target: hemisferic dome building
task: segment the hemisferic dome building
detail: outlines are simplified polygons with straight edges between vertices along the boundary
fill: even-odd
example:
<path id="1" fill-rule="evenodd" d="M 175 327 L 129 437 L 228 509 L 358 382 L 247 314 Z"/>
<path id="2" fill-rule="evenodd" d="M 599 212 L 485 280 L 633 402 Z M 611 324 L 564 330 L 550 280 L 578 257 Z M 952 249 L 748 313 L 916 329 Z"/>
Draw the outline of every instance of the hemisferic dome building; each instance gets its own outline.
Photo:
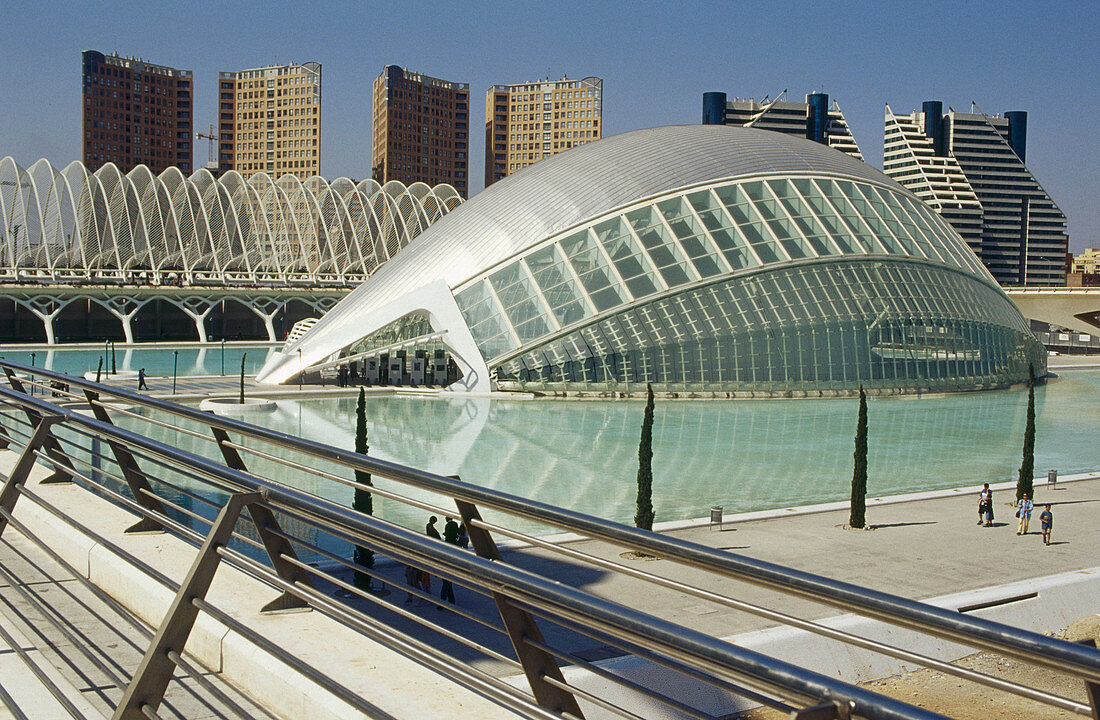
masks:
<path id="1" fill-rule="evenodd" d="M 779 133 L 738 127 L 705 125 L 652 128 L 610 137 L 544 160 L 493 185 L 433 224 L 324 316 L 310 331 L 272 358 L 259 375 L 260 382 L 285 382 L 312 368 L 363 358 L 383 346 L 421 337 L 440 341 L 459 370 L 455 390 L 636 391 L 651 382 L 657 391 L 791 396 L 848 394 L 861 386 L 878 393 L 968 390 L 999 387 L 1027 380 L 1029 364 L 1040 377 L 1046 370 L 1045 351 L 1029 331 L 1026 321 L 956 231 L 911 193 L 879 171 L 826 146 Z"/>

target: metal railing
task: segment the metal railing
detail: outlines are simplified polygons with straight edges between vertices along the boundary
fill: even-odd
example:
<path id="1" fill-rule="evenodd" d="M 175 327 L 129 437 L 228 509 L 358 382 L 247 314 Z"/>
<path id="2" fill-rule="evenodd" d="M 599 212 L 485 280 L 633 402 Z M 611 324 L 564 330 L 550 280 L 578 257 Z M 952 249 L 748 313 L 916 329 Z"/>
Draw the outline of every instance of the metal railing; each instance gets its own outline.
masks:
<path id="1" fill-rule="evenodd" d="M 36 461 L 55 469 L 48 481 L 75 481 L 134 512 L 140 518 L 130 531 L 168 531 L 200 547 L 186 580 L 179 585 L 135 558 L 128 559 L 178 595 L 139 667 L 128 681 L 115 718 L 153 717 L 165 684 L 199 611 L 223 622 L 369 716 L 385 716 L 376 706 L 332 678 L 325 668 L 307 665 L 205 599 L 205 589 L 223 561 L 283 592 L 268 610 L 308 607 L 525 717 L 584 718 L 586 713 L 636 718 L 639 710 L 613 698 L 633 696 L 676 717 L 711 718 L 716 716 L 677 698 L 674 686 L 708 687 L 786 711 L 796 718 L 932 719 L 940 715 L 730 643 L 556 579 L 510 562 L 497 545 L 499 537 L 521 542 L 553 560 L 639 584 L 630 594 L 669 592 L 751 614 L 872 652 L 930 668 L 1094 719 L 1100 699 L 1100 653 L 1096 649 L 664 535 L 641 530 L 145 396 L 0 359 L 12 389 L 0 388 L 0 425 L 11 448 L 21 453 L 0 494 L 0 532 L 11 522 L 17 499 L 48 505 L 41 492 L 27 487 L 28 472 Z M 1087 703 L 972 670 L 745 600 L 711 580 L 740 581 L 1070 675 L 1085 683 Z M 492 601 L 493 615 L 450 605 L 411 587 L 405 591 L 459 615 L 476 630 L 462 632 L 406 609 L 353 579 L 392 582 L 386 562 L 367 568 L 348 559 L 353 547 L 368 549 L 378 558 L 422 569 Z M 457 515 L 466 526 L 474 553 L 321 497 L 351 488 L 367 491 L 375 498 L 443 516 Z M 581 656 L 564 637 L 580 635 L 661 668 L 661 680 L 649 688 Z M 692 581 L 676 580 L 680 572 L 652 573 L 579 544 L 552 542 L 529 526 L 569 533 L 689 569 Z M 616 683 L 622 692 L 593 694 L 578 677 Z M 307 471 L 316 493 L 295 488 L 283 478 Z M 522 692 L 501 677 L 521 671 L 530 687 Z M 466 649 L 463 659 L 436 647 L 442 640 Z M 372 474 L 371 486 L 353 481 L 356 471 Z M 199 453 L 179 448 L 183 439 L 202 447 Z M 65 403 L 84 403 L 91 416 Z M 570 682 L 558 664 L 570 666 Z"/>

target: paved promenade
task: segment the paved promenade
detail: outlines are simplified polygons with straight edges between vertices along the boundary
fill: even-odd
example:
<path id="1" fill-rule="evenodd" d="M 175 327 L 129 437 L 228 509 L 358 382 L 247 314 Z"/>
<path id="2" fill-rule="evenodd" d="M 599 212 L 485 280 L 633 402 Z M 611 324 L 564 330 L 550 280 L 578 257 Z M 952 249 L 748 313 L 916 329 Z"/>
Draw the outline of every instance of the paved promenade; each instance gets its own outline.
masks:
<path id="1" fill-rule="evenodd" d="M 1051 502 L 1055 521 L 1052 545 L 1042 545 L 1036 510 L 1029 534 L 1017 537 L 1012 485 L 995 485 L 995 526 L 977 527 L 977 487 L 935 492 L 905 500 L 868 498 L 868 530 L 847 530 L 847 503 L 751 514 L 744 519 L 729 516 L 720 530 L 701 522 L 692 527 L 663 531 L 705 545 L 919 600 L 1100 566 L 1096 550 L 1100 545 L 1100 472 L 1088 479 L 1058 483 L 1054 489 L 1039 483 L 1035 490 L 1039 503 Z M 620 575 L 611 575 L 530 549 L 506 550 L 503 559 L 593 593 L 721 638 L 770 627 L 774 623 L 673 591 L 662 591 Z M 601 542 L 572 542 L 571 548 L 658 575 L 687 582 L 739 599 L 815 620 L 844 613 L 840 610 L 785 596 L 746 583 L 714 578 L 662 560 L 633 560 L 620 557 L 621 549 Z M 610 657 L 616 653 L 584 637 L 545 627 L 543 631 L 571 645 L 574 651 L 592 659 Z M 480 614 L 494 612 L 490 600 L 457 589 L 459 604 Z M 464 628 L 466 622 L 447 613 L 437 620 L 455 629 Z M 392 568 L 392 583 L 401 586 L 400 568 Z M 461 658 L 466 651 L 457 644 L 449 650 Z M 414 625 L 397 617 L 394 622 L 411 630 Z M 435 614 L 431 605 L 421 605 L 423 614 Z"/>

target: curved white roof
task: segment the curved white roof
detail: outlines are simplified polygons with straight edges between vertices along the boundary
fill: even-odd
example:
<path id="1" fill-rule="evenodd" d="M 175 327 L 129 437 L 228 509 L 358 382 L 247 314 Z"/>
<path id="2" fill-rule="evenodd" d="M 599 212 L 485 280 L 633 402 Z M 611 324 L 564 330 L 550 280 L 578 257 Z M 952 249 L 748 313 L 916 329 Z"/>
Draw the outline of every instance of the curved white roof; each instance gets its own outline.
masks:
<path id="1" fill-rule="evenodd" d="M 287 348 L 287 356 L 298 349 L 314 357 L 320 349 L 311 345 L 325 337 L 325 354 L 333 352 L 331 326 L 354 323 L 354 316 L 393 301 L 404 294 L 440 280 L 452 289 L 546 238 L 620 206 L 696 184 L 768 173 L 833 173 L 901 188 L 877 169 L 826 146 L 782 133 L 733 126 L 694 125 L 660 127 L 629 132 L 587 144 L 541 161 L 494 184 L 438 220 L 321 319 L 301 341 Z"/>

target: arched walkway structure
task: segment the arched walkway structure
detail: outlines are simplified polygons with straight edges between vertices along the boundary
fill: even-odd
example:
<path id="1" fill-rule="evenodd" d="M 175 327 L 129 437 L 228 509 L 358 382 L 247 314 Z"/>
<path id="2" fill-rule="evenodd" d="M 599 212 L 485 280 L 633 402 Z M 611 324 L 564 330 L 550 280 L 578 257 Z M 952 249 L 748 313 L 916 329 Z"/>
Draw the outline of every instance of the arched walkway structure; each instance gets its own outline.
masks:
<path id="1" fill-rule="evenodd" d="M 43 159 L 24 169 L 9 156 L 0 160 L 0 283 L 134 284 L 144 286 L 356 286 L 433 222 L 462 203 L 453 186 L 390 182 L 383 186 L 372 180 L 310 178 L 304 183 L 291 174 L 275 179 L 261 172 L 246 180 L 233 171 L 217 178 L 203 168 L 187 178 L 175 167 L 155 176 L 144 165 L 124 174 L 110 162 L 91 174 L 80 161 L 59 170 Z M 118 306 L 111 311 L 122 318 L 127 310 Z M 201 301 L 188 314 L 202 313 Z"/>

